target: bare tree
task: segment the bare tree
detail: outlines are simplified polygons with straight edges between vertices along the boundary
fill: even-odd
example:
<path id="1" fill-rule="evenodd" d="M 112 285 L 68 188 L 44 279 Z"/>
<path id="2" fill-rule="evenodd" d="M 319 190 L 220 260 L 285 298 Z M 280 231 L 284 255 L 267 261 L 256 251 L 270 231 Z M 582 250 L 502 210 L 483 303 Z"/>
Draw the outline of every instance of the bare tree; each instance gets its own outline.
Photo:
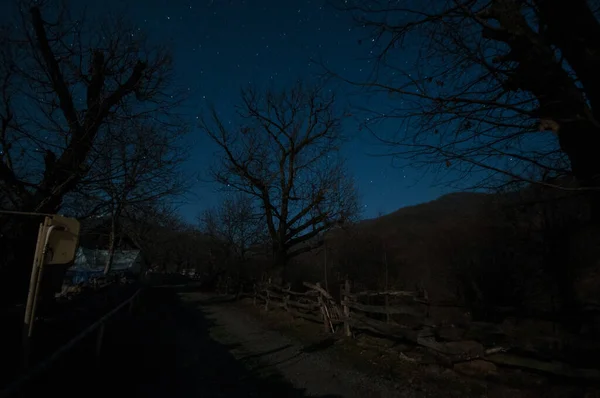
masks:
<path id="1" fill-rule="evenodd" d="M 140 249 L 142 257 L 145 261 L 146 269 L 174 272 L 192 268 L 198 271 L 205 271 L 209 261 L 209 252 L 210 242 L 208 238 L 197 229 L 183 221 L 170 200 L 159 199 L 155 201 L 150 201 L 125 209 L 120 220 L 121 231 Z"/>
<path id="2" fill-rule="evenodd" d="M 82 197 L 87 208 L 81 209 L 88 213 L 93 212 L 108 216 L 111 223 L 107 261 L 105 268 L 105 274 L 109 273 L 114 255 L 116 242 L 122 231 L 120 221 L 127 210 L 145 203 L 152 203 L 158 200 L 166 200 L 184 193 L 188 185 L 181 169 L 186 153 L 179 143 L 185 130 L 180 132 L 170 131 L 165 134 L 162 129 L 150 125 L 132 126 L 126 125 L 104 136 L 98 146 L 98 153 L 92 154 L 93 162 L 87 176 L 79 184 L 75 198 L 78 202 Z"/>
<path id="3" fill-rule="evenodd" d="M 214 284 L 219 280 L 231 280 L 238 282 L 244 273 L 249 273 L 248 269 L 250 253 L 255 254 L 264 254 L 265 245 L 268 241 L 264 219 L 256 205 L 256 199 L 240 192 L 232 196 L 227 196 L 219 205 L 204 211 L 198 218 L 201 230 L 211 241 L 210 251 L 211 255 L 209 278 L 208 285 Z"/>
<path id="4" fill-rule="evenodd" d="M 181 233 L 186 230 L 186 226 L 177 213 L 175 208 L 169 200 L 158 199 L 135 204 L 124 208 L 120 223 L 121 231 L 128 236 L 141 251 L 148 268 L 154 268 L 158 267 L 164 270 L 168 268 L 169 262 L 175 259 L 180 254 L 174 255 Z"/>
<path id="5" fill-rule="evenodd" d="M 162 129 L 161 135 L 179 134 L 181 123 L 173 109 L 183 98 L 173 87 L 171 76 L 171 56 L 166 48 L 150 46 L 139 30 L 120 19 L 110 17 L 95 24 L 72 16 L 69 9 L 52 1 L 32 1 L 22 0 L 15 9 L 21 10 L 21 26 L 3 27 L 0 31 L 3 39 L 0 45 L 0 187 L 4 201 L 10 203 L 10 209 L 24 212 L 55 213 L 61 208 L 65 196 L 79 188 L 94 167 L 94 154 L 98 154 L 115 126 L 128 129 L 151 126 Z M 36 223 L 20 223 L 21 234 L 35 236 Z M 26 277 L 28 268 L 21 266 L 31 261 L 23 259 L 14 262 Z M 15 224 L 1 221 L 2 227 L 8 226 L 11 234 L 16 234 Z"/>
<path id="6" fill-rule="evenodd" d="M 374 69 L 369 79 L 362 81 L 345 80 L 367 89 L 375 96 L 386 96 L 389 108 L 367 109 L 364 127 L 374 131 L 374 123 L 385 123 L 387 131 L 394 130 L 394 135 L 375 134 L 379 139 L 391 147 L 390 153 L 412 165 L 424 165 L 459 173 L 459 178 L 481 172 L 481 186 L 492 187 L 509 182 L 532 182 L 554 185 L 549 178 L 573 173 L 581 185 L 576 189 L 596 190 L 599 184 L 600 164 L 596 159 L 600 142 L 600 89 L 596 75 L 600 63 L 598 2 L 579 0 L 566 2 L 557 0 L 491 0 L 401 1 L 393 3 L 382 0 L 344 1 L 339 7 L 354 14 L 357 23 L 369 33 L 361 43 L 370 47 Z"/>
<path id="7" fill-rule="evenodd" d="M 33 5 L 23 17 L 23 29 L 9 31 L 7 42 L 3 43 L 0 62 L 4 87 L 2 101 L 2 124 L 0 176 L 16 209 L 40 212 L 54 212 L 59 209 L 65 194 L 74 190 L 90 171 L 93 154 L 101 152 L 99 146 L 110 134 L 110 127 L 158 125 L 166 131 L 179 130 L 179 123 L 166 112 L 179 103 L 180 97 L 175 98 L 176 92 L 169 92 L 171 63 L 170 55 L 165 49 L 148 47 L 145 38 L 134 28 L 115 18 L 107 20 L 95 29 L 69 16 L 67 9 L 62 9 L 52 22 L 43 18 L 43 10 L 52 16 L 58 14 L 49 7 Z"/>
<path id="8" fill-rule="evenodd" d="M 220 119 L 216 110 L 212 110 L 211 119 L 202 121 L 201 128 L 220 148 L 222 156 L 220 164 L 212 171 L 214 179 L 226 187 L 240 191 L 258 200 L 261 206 L 271 243 L 275 266 L 283 270 L 288 260 L 301 253 L 311 250 L 320 244 L 316 238 L 325 231 L 356 216 L 358 208 L 356 194 L 352 179 L 348 176 L 338 150 L 342 142 L 340 127 L 340 115 L 334 104 L 334 97 L 321 88 L 307 88 L 299 83 L 290 89 L 281 92 L 269 91 L 262 95 L 251 89 L 242 92 L 242 105 L 238 108 L 239 124 L 230 126 Z"/>
<path id="9" fill-rule="evenodd" d="M 248 251 L 254 247 L 263 244 L 266 240 L 264 222 L 264 216 L 258 213 L 253 198 L 242 193 L 238 193 L 233 197 L 226 197 L 219 206 L 206 210 L 200 215 L 198 220 L 202 230 L 208 235 L 212 237 L 225 246 L 227 252 L 233 255 L 235 261 L 243 262 L 247 259 Z"/>

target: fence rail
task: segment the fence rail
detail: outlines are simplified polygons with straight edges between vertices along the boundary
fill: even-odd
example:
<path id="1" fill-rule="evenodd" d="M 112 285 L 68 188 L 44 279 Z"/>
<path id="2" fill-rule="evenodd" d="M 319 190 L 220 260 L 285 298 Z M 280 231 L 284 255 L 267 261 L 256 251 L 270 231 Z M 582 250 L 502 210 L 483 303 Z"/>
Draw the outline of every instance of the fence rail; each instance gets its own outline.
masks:
<path id="1" fill-rule="evenodd" d="M 60 347 L 47 357 L 35 365 L 26 373 L 0 391 L 0 398 L 8 398 L 20 391 L 26 383 L 30 382 L 46 371 L 58 360 L 64 355 L 73 349 L 79 343 L 94 332 L 97 332 L 95 347 L 95 354 L 98 356 L 101 352 L 106 324 L 114 316 L 127 306 L 131 315 L 137 300 L 141 293 L 142 289 L 138 289 L 134 294 L 82 331 L 69 341 Z"/>
<path id="2" fill-rule="evenodd" d="M 274 284 L 270 282 L 260 284 L 256 284 L 252 295 L 255 305 L 260 304 L 266 311 L 271 307 L 280 308 L 294 316 L 312 321 L 323 323 L 324 330 L 335 332 L 335 325 L 342 323 L 342 314 L 338 305 L 328 292 L 318 284 L 302 283 L 308 290 L 304 292 L 292 291 L 290 287 L 285 287 Z"/>

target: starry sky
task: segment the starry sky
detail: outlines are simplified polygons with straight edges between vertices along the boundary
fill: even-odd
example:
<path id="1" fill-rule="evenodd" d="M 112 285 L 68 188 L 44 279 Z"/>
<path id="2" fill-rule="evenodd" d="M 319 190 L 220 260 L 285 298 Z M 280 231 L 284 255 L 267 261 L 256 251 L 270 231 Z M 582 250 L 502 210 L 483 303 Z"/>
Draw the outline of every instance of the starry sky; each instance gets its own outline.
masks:
<path id="1" fill-rule="evenodd" d="M 331 8 L 324 0 L 106 0 L 101 1 L 81 0 L 73 3 L 87 8 L 88 18 L 108 10 L 124 14 L 153 40 L 172 43 L 177 83 L 189 88 L 190 98 L 182 111 L 192 123 L 212 102 L 222 113 L 222 117 L 227 118 L 226 112 L 239 102 L 240 87 L 250 84 L 259 86 L 270 84 L 283 87 L 297 78 L 310 77 L 322 70 L 319 66 L 311 62 L 311 58 L 322 58 L 330 68 L 352 79 L 366 79 L 372 65 L 368 59 L 370 46 L 363 41 L 369 34 L 362 28 L 356 27 L 349 15 Z M 344 133 L 351 138 L 342 151 L 348 162 L 349 169 L 356 179 L 364 211 L 363 218 L 370 218 L 393 211 L 401 207 L 431 200 L 449 191 L 448 186 L 433 185 L 433 176 L 417 170 L 394 167 L 389 157 L 372 156 L 385 151 L 367 132 L 357 130 L 357 120 L 348 119 L 343 124 Z M 218 204 L 223 195 L 214 183 L 197 182 L 180 210 L 183 217 L 192 223 L 203 209 Z M 191 157 L 184 168 L 191 173 L 202 173 L 214 160 L 215 146 L 195 128 L 188 137 Z M 351 88 L 338 89 L 339 97 L 360 106 L 361 97 L 344 92 Z"/>

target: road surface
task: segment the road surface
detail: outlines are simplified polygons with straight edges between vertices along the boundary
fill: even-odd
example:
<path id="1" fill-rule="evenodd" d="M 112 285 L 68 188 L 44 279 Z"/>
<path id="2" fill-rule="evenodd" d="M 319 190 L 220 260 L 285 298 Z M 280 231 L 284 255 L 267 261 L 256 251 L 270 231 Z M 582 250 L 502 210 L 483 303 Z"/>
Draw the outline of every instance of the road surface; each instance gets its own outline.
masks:
<path id="1" fill-rule="evenodd" d="M 199 293 L 176 293 L 164 290 L 148 307 L 127 338 L 128 344 L 114 344 L 104 353 L 105 363 L 111 366 L 111 385 L 119 389 L 113 394 L 146 397 L 347 397 L 386 397 L 411 396 L 397 391 L 391 383 L 374 379 L 350 370 L 340 370 L 323 350 L 328 345 L 328 341 L 307 346 L 275 331 L 269 330 L 254 317 L 244 312 L 243 307 Z"/>
<path id="2" fill-rule="evenodd" d="M 187 397 L 342 397 L 346 398 L 452 396 L 447 389 L 440 395 L 430 394 L 386 380 L 364 374 L 335 360 L 327 349 L 334 341 L 329 339 L 308 345 L 270 329 L 253 315 L 246 313 L 243 306 L 204 294 L 195 292 L 178 292 L 172 288 L 158 289 L 146 293 L 145 306 L 126 327 L 107 326 L 101 359 L 97 361 L 81 360 L 73 367 L 73 359 L 62 367 L 54 367 L 47 377 L 37 381 L 34 387 L 37 392 L 23 395 L 58 394 L 64 398 L 80 396 L 109 398 L 113 396 L 182 398 Z M 89 346 L 78 358 L 90 358 Z"/>
<path id="3" fill-rule="evenodd" d="M 248 312 L 248 307 L 206 294 L 174 288 L 146 290 L 143 305 L 133 318 L 126 315 L 107 324 L 100 359 L 93 359 L 97 336 L 91 336 L 86 345 L 80 345 L 71 356 L 56 364 L 18 396 L 24 397 L 48 395 L 59 395 L 63 397 L 109 398 L 113 396 L 142 397 L 331 397 L 432 397 L 529 397 L 582 396 L 565 394 L 551 388 L 529 391 L 472 382 L 468 383 L 454 377 L 447 377 L 446 372 L 430 372 L 425 368 L 408 369 L 403 366 L 392 379 L 382 377 L 384 370 L 373 372 L 370 366 L 358 366 L 368 360 L 361 355 L 343 362 L 332 338 L 325 337 L 309 345 L 268 327 L 267 323 Z M 369 375 L 357 369 L 364 369 Z"/>

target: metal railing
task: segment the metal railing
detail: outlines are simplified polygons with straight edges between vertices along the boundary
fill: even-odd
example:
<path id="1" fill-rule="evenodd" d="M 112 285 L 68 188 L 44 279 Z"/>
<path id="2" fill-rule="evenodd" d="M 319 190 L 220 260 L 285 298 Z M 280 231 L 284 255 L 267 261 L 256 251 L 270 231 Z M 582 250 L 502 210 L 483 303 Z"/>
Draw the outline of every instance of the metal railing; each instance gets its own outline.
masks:
<path id="1" fill-rule="evenodd" d="M 4 389 L 0 391 L 0 398 L 7 398 L 19 392 L 25 384 L 32 381 L 41 374 L 50 369 L 55 362 L 72 349 L 85 338 L 97 331 L 95 350 L 96 355 L 99 355 L 101 351 L 105 328 L 106 323 L 123 308 L 129 305 L 129 313 L 132 313 L 137 298 L 143 289 L 138 289 L 133 295 L 113 309 L 91 325 L 86 328 L 68 342 L 63 345 L 46 358 L 42 360 L 34 366 L 26 373 L 11 383 Z"/>

